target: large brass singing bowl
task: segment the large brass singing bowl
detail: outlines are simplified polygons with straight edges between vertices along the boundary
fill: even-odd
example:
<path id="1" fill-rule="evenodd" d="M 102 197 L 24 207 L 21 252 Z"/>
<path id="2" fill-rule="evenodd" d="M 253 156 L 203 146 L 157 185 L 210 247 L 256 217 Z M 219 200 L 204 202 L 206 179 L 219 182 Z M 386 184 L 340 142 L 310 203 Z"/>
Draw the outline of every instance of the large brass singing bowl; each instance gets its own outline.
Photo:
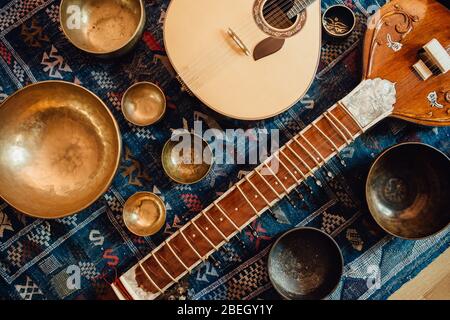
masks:
<path id="1" fill-rule="evenodd" d="M 133 48 L 140 38 L 144 29 L 146 15 L 143 0 L 62 0 L 60 6 L 60 22 L 63 31 L 71 43 L 83 51 L 107 58 L 119 56 L 126 53 Z"/>
<path id="2" fill-rule="evenodd" d="M 102 101 L 91 92 L 75 84 L 59 81 L 49 81 L 30 85 L 10 96 L 0 107 L 0 197 L 21 212 L 37 218 L 58 218 L 73 214 L 89 206 L 105 192 L 112 181 L 120 162 L 121 140 L 118 125 L 110 112 Z"/>
<path id="3" fill-rule="evenodd" d="M 405 143 L 393 147 L 381 154 L 373 165 L 369 173 L 366 185 L 366 195 L 370 212 L 378 224 L 387 232 L 398 237 L 408 239 L 421 239 L 437 233 L 445 228 L 450 222 L 450 159 L 440 151 L 430 146 L 419 143 Z"/>

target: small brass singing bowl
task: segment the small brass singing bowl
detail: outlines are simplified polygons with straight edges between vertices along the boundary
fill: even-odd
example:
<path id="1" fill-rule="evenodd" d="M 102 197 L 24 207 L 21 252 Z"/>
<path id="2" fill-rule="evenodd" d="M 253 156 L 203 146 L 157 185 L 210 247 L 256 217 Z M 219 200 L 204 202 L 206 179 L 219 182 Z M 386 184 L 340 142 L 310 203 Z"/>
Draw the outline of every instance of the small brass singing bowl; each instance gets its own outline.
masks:
<path id="1" fill-rule="evenodd" d="M 164 203 L 161 198 L 154 194 L 149 192 L 138 192 L 129 198 L 126 202 L 123 209 L 123 219 L 126 226 L 133 234 L 140 236 L 148 236 L 153 235 L 159 231 L 165 225 L 166 219 L 166 208 Z"/>
<path id="2" fill-rule="evenodd" d="M 166 108 L 166 99 L 162 90 L 155 84 L 148 82 L 140 82 L 131 86 L 124 94 L 122 100 L 122 111 L 125 118 L 130 122 L 138 126 L 147 126 L 158 122 L 164 115 Z"/>
<path id="3" fill-rule="evenodd" d="M 204 179 L 209 173 L 213 164 L 213 158 L 212 151 L 208 143 L 198 135 L 186 132 L 184 133 L 174 134 L 166 143 L 162 152 L 162 163 L 165 173 L 174 181 L 181 184 L 194 184 Z"/>
<path id="4" fill-rule="evenodd" d="M 354 31 L 356 24 L 357 19 L 354 13 L 351 9 L 344 5 L 338 4 L 329 7 L 324 13 L 322 17 L 322 25 L 326 33 L 331 37 L 335 39 L 343 39 L 347 37 Z"/>
<path id="5" fill-rule="evenodd" d="M 47 81 L 28 86 L 18 91 L 0 105 L 0 197 L 19 211 L 37 218 L 61 218 L 78 212 L 88 207 L 106 191 L 113 179 L 119 165 L 121 152 L 121 139 L 118 126 L 113 116 L 104 103 L 90 91 L 72 83 L 60 81 Z"/>
<path id="6" fill-rule="evenodd" d="M 387 232 L 397 237 L 407 239 L 420 239 L 428 237 L 439 232 L 449 225 L 450 221 L 450 160 L 445 154 L 431 146 L 420 143 L 404 143 L 393 147 L 383 152 L 375 161 L 369 173 L 366 185 L 366 197 L 369 209 L 376 222 Z"/>
<path id="7" fill-rule="evenodd" d="M 282 235 L 274 244 L 269 254 L 268 263 L 268 269 L 269 277 L 274 287 L 283 298 L 290 300 L 316 300 L 323 299 L 330 295 L 336 288 L 339 283 L 343 273 L 343 259 L 341 251 L 338 245 L 333 238 L 324 232 L 315 228 L 301 227 L 302 228 L 293 229 Z"/>
<path id="8" fill-rule="evenodd" d="M 71 43 L 81 50 L 105 58 L 111 58 L 120 56 L 127 53 L 136 45 L 140 38 L 144 29 L 146 16 L 143 0 L 62 0 L 60 6 L 60 21 L 63 32 Z"/>

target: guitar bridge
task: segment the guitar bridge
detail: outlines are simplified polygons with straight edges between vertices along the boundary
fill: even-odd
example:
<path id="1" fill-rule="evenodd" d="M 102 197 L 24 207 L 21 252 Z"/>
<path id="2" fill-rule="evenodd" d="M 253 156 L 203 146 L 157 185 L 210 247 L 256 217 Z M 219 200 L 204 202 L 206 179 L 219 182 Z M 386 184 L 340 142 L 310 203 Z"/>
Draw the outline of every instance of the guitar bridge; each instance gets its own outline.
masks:
<path id="1" fill-rule="evenodd" d="M 189 95 L 194 96 L 194 95 L 190 89 L 189 89 L 185 83 L 178 74 L 176 77 L 176 78 L 178 82 L 179 82 L 181 86 L 181 90 L 184 92 L 188 93 Z"/>

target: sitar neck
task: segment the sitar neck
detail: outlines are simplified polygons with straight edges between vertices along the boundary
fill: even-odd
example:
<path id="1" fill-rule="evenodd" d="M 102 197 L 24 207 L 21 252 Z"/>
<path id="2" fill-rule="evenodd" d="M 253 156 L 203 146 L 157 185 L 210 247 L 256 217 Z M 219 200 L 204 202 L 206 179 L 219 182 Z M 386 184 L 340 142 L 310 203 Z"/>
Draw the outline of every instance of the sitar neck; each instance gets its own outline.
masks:
<path id="1" fill-rule="evenodd" d="M 251 223 L 301 184 L 314 177 L 314 173 L 344 148 L 350 145 L 357 137 L 384 118 L 391 114 L 395 100 L 395 85 L 385 80 L 376 79 L 364 81 L 345 98 L 333 106 L 300 132 L 268 159 L 251 172 L 228 191 L 170 237 L 118 280 L 112 287 L 121 299 L 155 299 L 192 270 Z"/>

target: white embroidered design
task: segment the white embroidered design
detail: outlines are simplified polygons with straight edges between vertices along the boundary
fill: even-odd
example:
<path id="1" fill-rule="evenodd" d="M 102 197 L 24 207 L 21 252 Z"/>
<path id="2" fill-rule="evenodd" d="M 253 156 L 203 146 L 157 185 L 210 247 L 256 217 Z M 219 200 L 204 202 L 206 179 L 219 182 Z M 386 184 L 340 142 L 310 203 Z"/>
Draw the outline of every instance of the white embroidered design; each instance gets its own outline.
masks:
<path id="1" fill-rule="evenodd" d="M 363 81 L 360 85 L 347 96 L 341 102 L 359 123 L 363 129 L 367 129 L 376 123 L 379 119 L 388 114 L 393 110 L 393 106 L 396 102 L 396 94 L 395 85 L 391 82 L 387 80 L 377 78 Z"/>

